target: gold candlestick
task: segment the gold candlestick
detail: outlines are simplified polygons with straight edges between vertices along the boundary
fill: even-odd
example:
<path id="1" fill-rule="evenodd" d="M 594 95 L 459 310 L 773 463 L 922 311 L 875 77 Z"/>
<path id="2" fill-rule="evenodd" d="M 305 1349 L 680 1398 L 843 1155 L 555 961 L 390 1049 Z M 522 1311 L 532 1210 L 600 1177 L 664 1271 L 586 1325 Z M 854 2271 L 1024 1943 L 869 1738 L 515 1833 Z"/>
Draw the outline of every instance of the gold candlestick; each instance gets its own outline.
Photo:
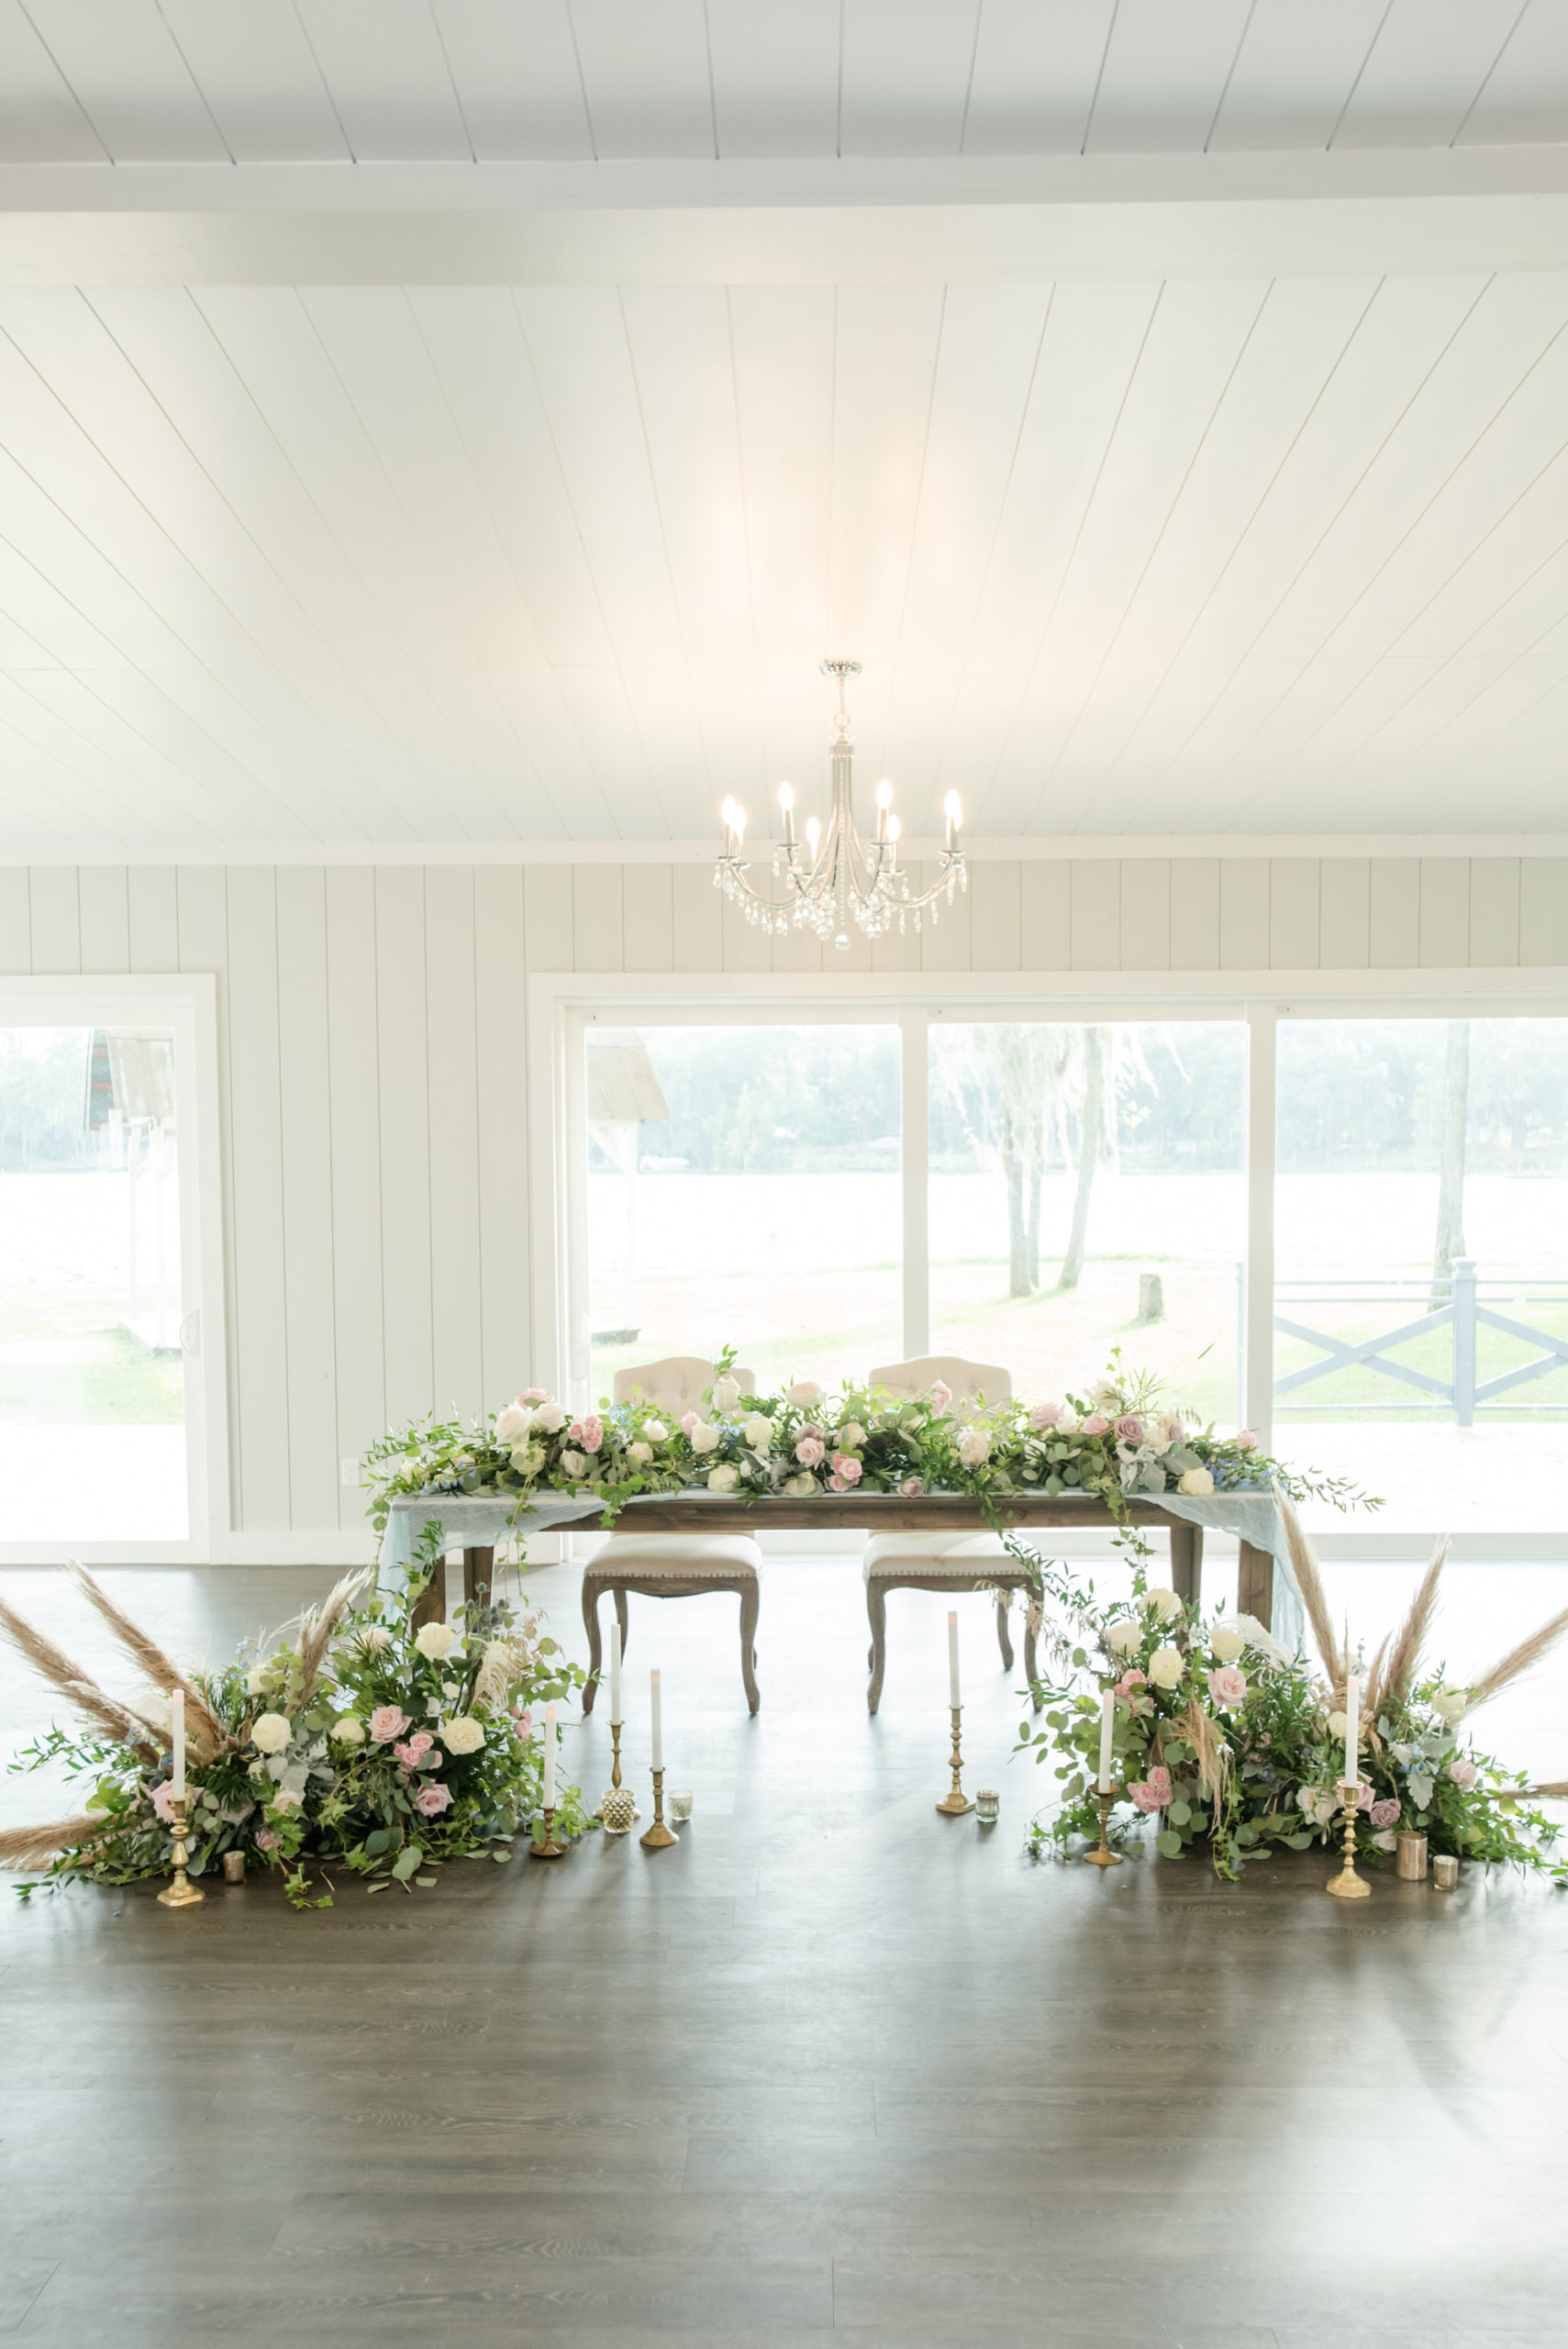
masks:
<path id="1" fill-rule="evenodd" d="M 652 1849 L 665 1848 L 678 1843 L 679 1838 L 665 1822 L 663 1813 L 663 1767 L 656 1767 L 651 1772 L 654 1789 L 654 1820 L 639 1840 L 643 1847 Z"/>
<path id="2" fill-rule="evenodd" d="M 186 1872 L 187 1858 L 187 1805 L 183 1798 L 173 1803 L 172 1880 L 170 1886 L 157 1897 L 160 1904 L 177 1909 L 200 1903 L 206 1898 L 200 1888 L 190 1884 Z"/>
<path id="3" fill-rule="evenodd" d="M 1344 1898 L 1370 1898 L 1371 1885 L 1357 1875 L 1355 1868 L 1355 1824 L 1359 1786 L 1348 1783 L 1340 1787 L 1344 1811 L 1344 1832 L 1343 1857 L 1340 1873 L 1329 1880 L 1326 1887 L 1329 1894 Z"/>
<path id="4" fill-rule="evenodd" d="M 1124 1855 L 1112 1852 L 1108 1844 L 1108 1818 L 1116 1798 L 1116 1789 L 1110 1788 L 1101 1789 L 1097 1785 L 1095 1790 L 1100 1815 L 1100 1841 L 1098 1848 L 1086 1854 L 1085 1858 L 1088 1864 L 1105 1867 L 1122 1864 Z"/>
<path id="5" fill-rule="evenodd" d="M 964 1794 L 962 1786 L 961 1721 L 962 1707 L 951 1707 L 951 1786 L 948 1795 L 935 1805 L 939 1811 L 951 1816 L 962 1815 L 973 1808 L 973 1800 Z"/>
<path id="6" fill-rule="evenodd" d="M 593 1816 L 602 1821 L 612 1833 L 624 1832 L 640 1815 L 629 1792 L 623 1792 L 620 1756 L 621 1722 L 612 1720 L 612 1762 L 611 1783 Z"/>
<path id="7" fill-rule="evenodd" d="M 552 1805 L 544 1808 L 542 1813 L 544 1831 L 542 1842 L 535 1839 L 529 1845 L 530 1856 L 537 1860 L 554 1860 L 563 1856 L 566 1848 L 556 1843 L 553 1835 L 553 1822 L 556 1808 Z"/>

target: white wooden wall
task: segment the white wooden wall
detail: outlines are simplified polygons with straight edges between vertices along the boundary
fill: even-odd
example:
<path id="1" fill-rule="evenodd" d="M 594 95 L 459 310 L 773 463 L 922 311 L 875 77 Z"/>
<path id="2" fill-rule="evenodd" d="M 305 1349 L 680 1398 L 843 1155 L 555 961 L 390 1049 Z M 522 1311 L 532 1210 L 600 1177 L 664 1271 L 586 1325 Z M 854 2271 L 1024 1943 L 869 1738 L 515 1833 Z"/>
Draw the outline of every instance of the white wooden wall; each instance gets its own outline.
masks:
<path id="1" fill-rule="evenodd" d="M 723 907 L 706 864 L 0 868 L 0 973 L 216 971 L 218 989 L 235 1525 L 250 1532 L 357 1528 L 361 1498 L 339 1485 L 339 1464 L 395 1420 L 439 1405 L 473 1412 L 516 1391 L 528 1372 L 529 1296 L 525 976 L 528 969 L 643 972 L 822 968 L 824 951 L 798 938 L 770 943 Z M 1568 857 L 1549 859 L 1099 860 L 974 864 L 971 890 L 934 930 L 830 956 L 827 968 L 993 971 L 1532 967 L 1568 964 Z"/>

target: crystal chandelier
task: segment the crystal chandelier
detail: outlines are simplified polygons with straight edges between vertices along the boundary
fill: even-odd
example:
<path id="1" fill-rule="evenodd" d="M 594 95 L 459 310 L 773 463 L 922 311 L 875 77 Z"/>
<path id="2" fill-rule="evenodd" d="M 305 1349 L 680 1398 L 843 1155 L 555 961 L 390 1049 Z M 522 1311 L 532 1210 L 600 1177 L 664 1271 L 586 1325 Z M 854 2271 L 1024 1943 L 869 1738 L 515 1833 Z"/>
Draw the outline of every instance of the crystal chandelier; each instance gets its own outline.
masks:
<path id="1" fill-rule="evenodd" d="M 917 931 L 927 910 L 935 924 L 938 899 L 967 885 L 967 864 L 955 839 L 963 818 L 956 792 L 945 797 L 946 841 L 937 881 L 918 894 L 899 861 L 900 820 L 891 813 L 892 785 L 884 778 L 876 789 L 877 827 L 874 840 L 863 841 L 855 825 L 852 806 L 852 748 L 845 697 L 847 679 L 861 673 L 859 661 L 827 660 L 821 673 L 838 682 L 837 731 L 831 742 L 830 805 L 826 835 L 814 815 L 806 820 L 805 850 L 795 835 L 795 789 L 785 781 L 778 790 L 784 838 L 773 848 L 772 873 L 785 886 L 784 898 L 761 896 L 751 883 L 743 855 L 747 814 L 730 796 L 722 805 L 726 843 L 716 866 L 715 884 L 752 924 L 773 935 L 785 935 L 791 922 L 847 951 L 851 919 L 869 939 L 884 935 L 896 920 L 901 932 L 911 916 Z"/>

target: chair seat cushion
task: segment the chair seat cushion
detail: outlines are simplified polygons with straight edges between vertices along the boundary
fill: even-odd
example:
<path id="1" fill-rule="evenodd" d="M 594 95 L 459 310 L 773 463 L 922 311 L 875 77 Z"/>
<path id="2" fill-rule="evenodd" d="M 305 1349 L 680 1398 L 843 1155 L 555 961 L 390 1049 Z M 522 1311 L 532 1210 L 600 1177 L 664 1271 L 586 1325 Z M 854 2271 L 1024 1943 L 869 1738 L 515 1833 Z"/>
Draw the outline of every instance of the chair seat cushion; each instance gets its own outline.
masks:
<path id="1" fill-rule="evenodd" d="M 588 1571 L 602 1580 L 620 1575 L 641 1578 L 664 1575 L 678 1576 L 710 1575 L 757 1575 L 762 1562 L 760 1545 L 752 1537 L 735 1534 L 636 1534 L 612 1535 L 594 1559 Z"/>
<path id="2" fill-rule="evenodd" d="M 959 1537 L 946 1531 L 912 1532 L 874 1535 L 866 1542 L 862 1556 L 862 1572 L 866 1581 L 891 1575 L 973 1572 L 981 1575 L 992 1569 L 1022 1572 L 996 1536 L 985 1531 Z"/>

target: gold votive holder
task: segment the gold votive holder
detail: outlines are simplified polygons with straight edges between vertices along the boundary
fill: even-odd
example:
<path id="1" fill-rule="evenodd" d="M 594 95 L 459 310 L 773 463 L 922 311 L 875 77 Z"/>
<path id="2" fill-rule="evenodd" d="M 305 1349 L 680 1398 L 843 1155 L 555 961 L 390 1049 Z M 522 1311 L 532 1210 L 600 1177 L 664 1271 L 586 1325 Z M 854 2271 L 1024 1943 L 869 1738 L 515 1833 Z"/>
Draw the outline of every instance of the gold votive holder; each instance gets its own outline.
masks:
<path id="1" fill-rule="evenodd" d="M 243 1884 L 246 1879 L 246 1857 L 243 1850 L 231 1848 L 222 1854 L 222 1868 L 225 1881 L 229 1884 Z"/>
<path id="2" fill-rule="evenodd" d="M 995 1790 L 976 1790 L 975 1807 L 977 1824 L 991 1825 L 996 1823 L 999 1814 L 999 1794 Z"/>
<path id="3" fill-rule="evenodd" d="M 1435 1854 L 1432 1860 L 1432 1879 L 1435 1888 L 1440 1891 L 1451 1891 L 1457 1887 L 1459 1866 L 1457 1856 L 1451 1854 Z"/>
<path id="4" fill-rule="evenodd" d="M 1412 1831 L 1404 1831 L 1397 1835 L 1396 1844 L 1396 1875 L 1399 1880 L 1425 1882 L 1427 1876 L 1429 1859 L 1427 1835 Z"/>
<path id="5" fill-rule="evenodd" d="M 606 1834 L 619 1835 L 628 1832 L 639 1816 L 635 1797 L 629 1787 L 607 1788 L 602 1799 L 599 1814 Z"/>

